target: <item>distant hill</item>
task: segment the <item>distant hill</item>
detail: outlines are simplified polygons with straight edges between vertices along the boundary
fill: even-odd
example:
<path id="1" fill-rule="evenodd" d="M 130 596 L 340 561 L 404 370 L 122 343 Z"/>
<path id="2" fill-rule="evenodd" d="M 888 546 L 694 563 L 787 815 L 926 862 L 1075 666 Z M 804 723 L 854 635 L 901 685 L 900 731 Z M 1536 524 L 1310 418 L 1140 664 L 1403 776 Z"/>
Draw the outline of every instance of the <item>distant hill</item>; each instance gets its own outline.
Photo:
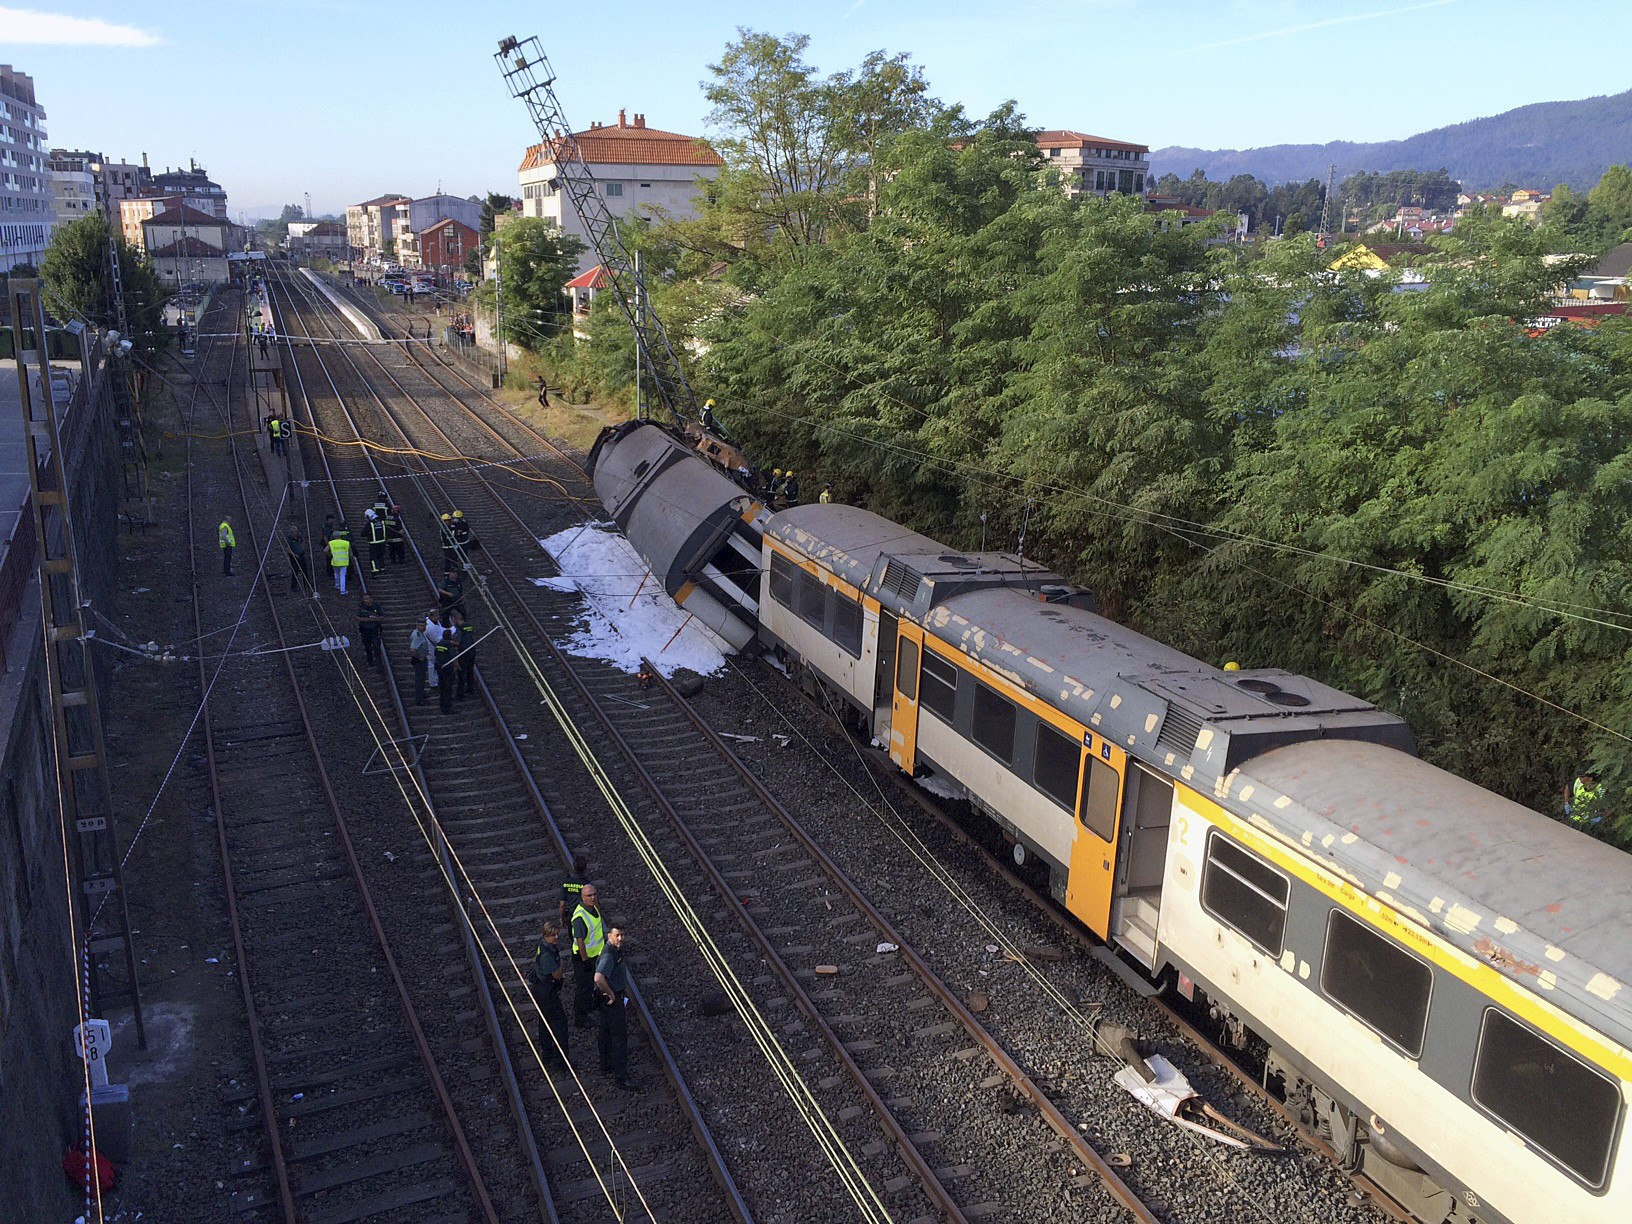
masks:
<path id="1" fill-rule="evenodd" d="M 1608 165 L 1632 159 L 1632 92 L 1573 101 L 1539 103 L 1392 141 L 1372 143 L 1286 144 L 1246 150 L 1204 150 L 1173 146 L 1152 151 L 1150 158 L 1154 174 L 1173 172 L 1184 178 L 1199 166 L 1211 180 L 1224 180 L 1245 172 L 1269 183 L 1325 178 L 1329 164 L 1336 162 L 1339 179 L 1358 171 L 1385 172 L 1400 169 L 1431 171 L 1443 167 L 1469 190 L 1493 189 L 1507 183 L 1545 189 L 1562 182 L 1580 190 L 1593 187 Z"/>

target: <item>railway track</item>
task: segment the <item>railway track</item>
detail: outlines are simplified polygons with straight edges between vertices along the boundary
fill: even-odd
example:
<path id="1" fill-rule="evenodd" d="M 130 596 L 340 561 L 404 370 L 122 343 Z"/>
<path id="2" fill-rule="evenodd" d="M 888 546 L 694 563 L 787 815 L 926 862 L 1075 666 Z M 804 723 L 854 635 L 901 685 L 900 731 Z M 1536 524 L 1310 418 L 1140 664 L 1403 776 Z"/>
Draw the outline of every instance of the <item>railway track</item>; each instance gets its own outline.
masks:
<path id="1" fill-rule="evenodd" d="M 1331 1147 L 1302 1128 L 1287 1108 L 1221 1046 L 1198 1030 L 1163 997 L 1150 1000 L 1182 1040 L 1207 1057 L 1222 1074 L 1212 1079 L 1225 1094 L 1240 1093 L 1243 1108 L 1235 1110 L 1251 1124 L 1263 1127 L 1266 1117 L 1282 1124 L 1275 1134 L 1284 1141 L 1295 1141 L 1341 1178 Z M 1250 1168 L 1231 1169 L 1232 1159 L 1213 1152 L 1211 1160 L 1202 1162 L 1206 1179 L 1219 1185 L 1227 1198 L 1244 1199 L 1247 1218 L 1262 1220 L 1303 1220 L 1301 1196 L 1334 1197 L 1318 1183 L 1317 1171 L 1306 1166 L 1282 1177 L 1279 1170 L 1293 1161 L 1258 1161 L 1272 1174 L 1259 1180 Z M 875 752 L 866 762 L 898 789 L 981 855 L 986 867 L 1014 885 L 1045 916 L 1049 930 L 1069 946 L 1087 954 L 1095 943 L 1056 905 L 1017 875 L 1005 858 L 965 830 Z M 428 347 L 404 346 L 415 364 L 483 421 L 503 424 L 510 435 L 506 442 L 519 453 L 551 453 L 574 468 L 577 462 Z M 1375 1219 L 1378 1213 L 1401 1221 L 1409 1219 L 1408 1213 L 1372 1182 L 1361 1176 L 1348 1176 L 1353 1188 L 1346 1200 L 1327 1208 L 1336 1218 Z M 1172 1196 L 1164 1187 L 1147 1185 L 1147 1169 L 1132 1172 L 1129 1179 L 1157 1202 L 1168 1202 Z M 771 676 L 768 681 L 788 697 L 811 704 L 797 685 Z M 1188 1219 L 1193 1207 L 1185 1204 L 1166 1209 Z M 1103 1011 L 1086 992 L 1078 999 L 1091 1009 Z M 1107 1148 L 1118 1144 L 1107 1138 Z M 825 720 L 831 713 L 818 711 Z M 1137 1014 L 1127 1017 L 1138 1024 Z"/>
<path id="2" fill-rule="evenodd" d="M 432 704 L 399 704 L 403 739 L 424 748 L 418 765 L 454 864 L 453 873 L 481 959 L 505 1002 L 500 1023 L 504 1045 L 517 1067 L 526 1113 L 547 1151 L 546 1168 L 553 1200 L 574 1219 L 748 1220 L 753 1218 L 669 1045 L 706 1041 L 696 1024 L 659 1027 L 637 984 L 632 992 L 646 1047 L 632 1051 L 635 1067 L 658 1073 L 667 1093 L 651 1077 L 638 1097 L 606 1084 L 593 1074 L 593 1042 L 577 1031 L 568 1044 L 581 1080 L 544 1075 L 537 1056 L 536 1017 L 524 983 L 542 916 L 554 914 L 558 880 L 578 842 L 573 827 L 557 818 L 516 746 L 527 738 L 505 720 L 487 685 L 487 669 L 479 668 L 476 699 L 446 717 Z M 370 682 L 377 689 L 410 692 L 411 670 L 405 651 L 391 648 L 435 600 L 431 569 L 410 533 L 411 562 L 369 573 L 365 546 L 358 549 L 361 584 L 385 605 L 390 616 L 384 667 Z M 359 525 L 377 490 L 389 484 L 399 502 L 435 504 L 400 460 L 354 448 L 323 448 L 308 446 L 345 522 Z M 359 384 L 355 372 L 336 368 L 315 345 L 301 345 L 289 366 L 298 422 L 327 424 L 353 439 L 379 434 L 359 421 L 367 399 L 341 387 Z M 285 295 L 280 332 L 309 338 L 305 312 Z M 445 885 L 440 874 L 423 879 L 420 896 L 429 905 Z M 499 655 L 496 643 L 481 652 L 489 660 Z M 440 954 L 455 955 L 450 941 Z"/>
<path id="3" fill-rule="evenodd" d="M 506 551 L 488 575 L 489 591 L 506 591 L 513 609 L 576 692 L 579 706 L 617 750 L 671 830 L 661 843 L 666 857 L 691 857 L 741 929 L 779 992 L 780 1007 L 801 1013 L 787 1027 L 813 1033 L 848 1078 L 937 1211 L 948 1218 L 1020 1218 L 1041 1211 L 1078 1218 L 1155 1218 L 959 999 L 797 827 L 786 812 L 666 685 L 650 693 L 624 672 L 567 659 L 553 638 L 572 621 L 570 608 L 547 591 L 523 598 L 506 574 L 538 560 Z M 462 422 L 457 433 L 425 412 L 404 382 L 415 368 L 379 362 L 404 407 L 389 413 L 405 444 L 451 454 L 501 444 L 515 461 L 527 456 L 488 422 L 496 404 Z M 475 492 L 508 519 L 529 542 L 540 533 L 535 505 L 525 518 L 493 481 L 443 472 L 438 475 L 452 497 Z M 420 376 L 451 392 L 417 357 Z M 578 519 L 557 509 L 543 513 L 554 523 Z M 558 477 L 582 479 L 582 472 L 556 469 Z M 495 534 L 485 548 L 490 555 L 501 547 Z M 534 434 L 532 456 L 548 445 Z M 851 1105 L 843 1111 L 854 1120 L 863 1106 Z"/>
<path id="4" fill-rule="evenodd" d="M 293 660 L 283 619 L 264 577 L 245 572 L 261 551 L 265 503 L 251 497 L 237 441 L 231 438 L 237 345 L 201 355 L 201 368 L 225 359 L 227 394 L 210 426 L 229 434 L 231 477 L 188 464 L 187 499 L 195 634 L 206 643 L 206 626 L 237 625 L 222 653 L 242 637 L 277 649 L 222 660 L 213 676 L 200 649 L 198 667 L 206 766 L 238 974 L 248 1021 L 255 1085 L 239 1094 L 264 1129 L 266 1159 L 237 1169 L 231 1206 L 236 1213 L 318 1224 L 406 1218 L 497 1221 L 501 1218 L 461 1116 L 433 1054 L 363 875 Z M 198 556 L 199 540 L 214 535 L 195 511 L 202 497 L 226 506 L 233 492 L 242 508 L 243 558 L 237 579 L 209 577 Z M 473 1135 L 512 1147 L 516 1136 L 494 1135 L 491 1119 L 478 1119 Z M 196 386 L 188 439 L 201 430 Z"/>

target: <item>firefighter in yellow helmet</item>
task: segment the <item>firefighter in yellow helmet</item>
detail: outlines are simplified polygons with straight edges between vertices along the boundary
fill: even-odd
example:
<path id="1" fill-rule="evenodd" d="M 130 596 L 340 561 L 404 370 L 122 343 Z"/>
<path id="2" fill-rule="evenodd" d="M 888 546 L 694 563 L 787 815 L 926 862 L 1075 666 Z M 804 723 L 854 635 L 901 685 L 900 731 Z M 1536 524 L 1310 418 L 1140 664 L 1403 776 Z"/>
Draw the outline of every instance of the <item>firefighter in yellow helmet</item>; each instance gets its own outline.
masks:
<path id="1" fill-rule="evenodd" d="M 444 560 L 444 569 L 457 567 L 457 546 L 453 533 L 453 523 L 452 514 L 444 513 L 440 516 L 439 537 Z"/>

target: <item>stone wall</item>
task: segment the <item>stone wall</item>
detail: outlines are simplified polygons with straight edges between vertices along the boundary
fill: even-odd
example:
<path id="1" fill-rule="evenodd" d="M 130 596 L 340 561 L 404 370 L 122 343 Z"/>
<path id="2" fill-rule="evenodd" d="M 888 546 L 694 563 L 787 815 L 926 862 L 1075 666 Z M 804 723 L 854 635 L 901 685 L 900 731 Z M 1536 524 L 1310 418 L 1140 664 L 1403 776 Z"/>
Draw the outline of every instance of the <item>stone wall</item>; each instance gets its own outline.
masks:
<path id="1" fill-rule="evenodd" d="M 82 1069 L 72 1052 L 71 1031 L 78 1018 L 62 842 L 57 798 L 37 580 L 18 585 L 18 619 L 5 646 L 6 672 L 0 679 L 0 1205 L 6 1220 L 68 1220 L 77 1201 L 60 1169 L 63 1152 L 79 1135 L 78 1095 L 82 1090 Z M 95 361 L 63 422 L 83 591 L 95 606 L 106 604 L 114 579 L 121 477 L 110 380 Z M 107 706 L 108 659 L 98 656 L 99 695 Z"/>

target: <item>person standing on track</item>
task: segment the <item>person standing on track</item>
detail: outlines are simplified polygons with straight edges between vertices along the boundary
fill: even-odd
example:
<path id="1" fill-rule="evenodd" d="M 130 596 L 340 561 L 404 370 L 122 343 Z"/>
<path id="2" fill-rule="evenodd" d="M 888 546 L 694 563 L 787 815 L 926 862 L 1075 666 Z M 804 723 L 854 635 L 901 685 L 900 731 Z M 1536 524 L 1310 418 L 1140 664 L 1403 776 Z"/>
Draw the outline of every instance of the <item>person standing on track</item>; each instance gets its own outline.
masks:
<path id="1" fill-rule="evenodd" d="M 371 574 L 379 574 L 381 567 L 381 563 L 384 559 L 387 539 L 387 529 L 385 521 L 375 509 L 371 508 L 365 511 L 365 521 L 368 534 L 368 554 Z"/>
<path id="2" fill-rule="evenodd" d="M 558 920 L 564 926 L 568 923 L 580 903 L 582 890 L 588 884 L 587 857 L 580 853 L 573 857 L 571 872 L 563 882 L 561 889 L 561 896 L 558 902 Z"/>
<path id="3" fill-rule="evenodd" d="M 461 644 L 457 630 L 449 624 L 446 613 L 441 618 L 441 634 L 435 645 L 435 657 L 437 673 L 437 683 L 440 712 L 445 715 L 453 712 L 456 680 L 456 665 L 454 661 Z"/>
<path id="4" fill-rule="evenodd" d="M 406 539 L 401 507 L 393 502 L 385 519 L 390 560 L 393 565 L 402 563 L 405 559 Z"/>
<path id="5" fill-rule="evenodd" d="M 457 569 L 450 566 L 438 588 L 439 606 L 444 615 L 456 611 L 463 613 L 463 579 Z"/>
<path id="6" fill-rule="evenodd" d="M 597 962 L 605 946 L 605 931 L 603 919 L 598 906 L 598 891 L 594 885 L 586 883 L 583 887 L 571 921 L 572 947 L 575 958 L 576 986 L 574 1005 L 574 1021 L 580 1027 L 588 1027 L 592 1021 L 588 1018 L 594 1002 L 594 976 Z"/>
<path id="7" fill-rule="evenodd" d="M 218 528 L 218 541 L 222 559 L 222 570 L 223 576 L 233 576 L 232 565 L 232 557 L 235 546 L 235 535 L 229 518 L 224 517 Z"/>
<path id="8" fill-rule="evenodd" d="M 457 659 L 458 675 L 456 697 L 461 700 L 474 692 L 476 635 L 467 621 L 462 606 L 452 610 L 452 622 L 459 633 L 460 651 Z"/>
<path id="9" fill-rule="evenodd" d="M 535 953 L 533 969 L 533 987 L 541 1014 L 538 1035 L 542 1060 L 547 1071 L 559 1071 L 566 1066 L 570 1031 L 561 998 L 564 974 L 559 945 L 560 928 L 558 924 L 546 921 L 542 926 L 541 941 Z"/>
<path id="10" fill-rule="evenodd" d="M 365 591 L 360 599 L 357 615 L 357 623 L 365 650 L 365 659 L 368 666 L 376 666 L 381 662 L 380 639 L 385 620 L 385 613 L 372 594 Z"/>
<path id="11" fill-rule="evenodd" d="M 289 592 L 295 592 L 298 588 L 299 583 L 303 582 L 308 590 L 312 589 L 312 579 L 307 546 L 298 527 L 291 527 L 286 534 L 286 552 L 290 562 Z"/>
<path id="12" fill-rule="evenodd" d="M 415 705 L 424 705 L 427 701 L 427 683 L 430 664 L 434 646 L 427 635 L 424 626 L 416 625 L 411 633 L 409 641 L 409 650 L 414 671 Z"/>
<path id="13" fill-rule="evenodd" d="M 451 524 L 453 537 L 457 550 L 457 562 L 461 567 L 467 562 L 472 538 L 471 528 L 462 511 L 457 509 L 452 512 Z"/>
<path id="14" fill-rule="evenodd" d="M 342 521 L 326 545 L 336 590 L 342 595 L 346 594 L 347 572 L 351 558 L 351 543 L 348 530 Z"/>
<path id="15" fill-rule="evenodd" d="M 457 545 L 454 537 L 452 524 L 453 520 L 451 513 L 443 513 L 440 518 L 439 534 L 445 569 L 454 569 L 457 565 Z"/>
<path id="16" fill-rule="evenodd" d="M 619 1088 L 631 1089 L 637 1086 L 627 1073 L 627 972 L 623 962 L 624 933 L 621 927 L 615 926 L 607 932 L 606 945 L 596 964 L 594 982 L 600 997 L 600 1024 L 598 1036 L 601 1076 L 612 1078 Z"/>

